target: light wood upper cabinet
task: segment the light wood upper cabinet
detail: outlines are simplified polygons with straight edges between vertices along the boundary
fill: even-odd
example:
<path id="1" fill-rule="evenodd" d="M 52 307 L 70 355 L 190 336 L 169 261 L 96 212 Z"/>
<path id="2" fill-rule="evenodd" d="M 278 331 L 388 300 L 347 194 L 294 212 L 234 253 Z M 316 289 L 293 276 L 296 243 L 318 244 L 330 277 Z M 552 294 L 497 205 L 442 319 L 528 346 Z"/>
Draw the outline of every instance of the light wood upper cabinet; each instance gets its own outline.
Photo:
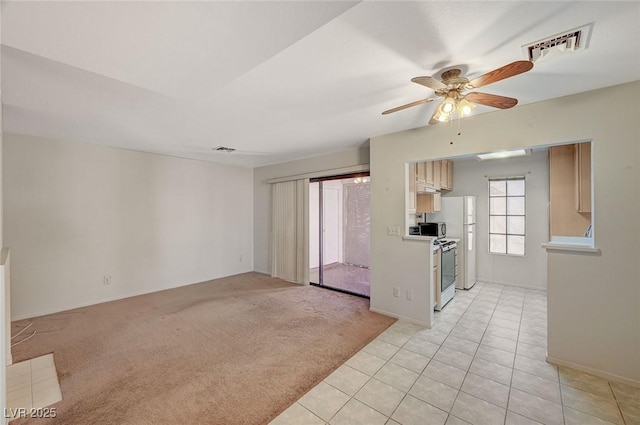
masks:
<path id="1" fill-rule="evenodd" d="M 433 181 L 433 185 L 434 189 L 439 190 L 441 189 L 441 165 L 442 161 L 438 160 L 439 161 L 434 161 L 432 162 L 433 166 L 433 174 L 434 176 Z"/>
<path id="2" fill-rule="evenodd" d="M 575 206 L 577 211 L 581 213 L 591 213 L 591 143 L 580 143 L 575 145 L 574 156 L 574 163 L 575 183 L 576 187 L 575 194 Z"/>
<path id="3" fill-rule="evenodd" d="M 441 210 L 441 202 L 440 193 L 434 193 L 436 191 L 453 189 L 453 163 L 448 160 L 436 160 L 438 161 L 421 162 L 408 164 L 409 170 L 408 176 L 407 211 L 409 214 L 418 213 L 427 213 L 436 212 Z"/>
<path id="4" fill-rule="evenodd" d="M 443 189 L 452 190 L 452 181 L 453 165 L 451 161 L 445 160 L 438 160 L 436 161 L 420 162 L 416 164 L 416 181 L 437 190 Z"/>
<path id="5" fill-rule="evenodd" d="M 453 190 L 453 162 L 449 160 L 440 160 L 440 188 L 444 190 Z"/>
<path id="6" fill-rule="evenodd" d="M 416 209 L 416 213 L 431 213 L 436 212 L 441 210 L 441 197 L 440 193 L 435 193 L 431 194 L 418 194 L 417 197 Z"/>
<path id="7" fill-rule="evenodd" d="M 431 161 L 430 162 L 422 163 L 425 164 L 425 183 L 429 186 L 434 187 L 434 163 L 435 162 Z"/>
<path id="8" fill-rule="evenodd" d="M 591 214 L 590 209 L 591 199 L 590 147 L 580 145 L 591 145 L 587 143 L 563 145 L 549 148 L 549 196 L 550 200 L 549 215 L 550 236 L 583 236 L 591 222 Z"/>
<path id="9" fill-rule="evenodd" d="M 427 163 L 425 162 L 420 162 L 416 164 L 416 181 L 420 183 L 426 183 L 427 165 L 426 167 Z"/>
<path id="10" fill-rule="evenodd" d="M 416 163 L 408 163 L 409 170 L 408 177 L 408 200 L 407 205 L 408 213 L 416 213 L 416 189 L 417 167 Z"/>

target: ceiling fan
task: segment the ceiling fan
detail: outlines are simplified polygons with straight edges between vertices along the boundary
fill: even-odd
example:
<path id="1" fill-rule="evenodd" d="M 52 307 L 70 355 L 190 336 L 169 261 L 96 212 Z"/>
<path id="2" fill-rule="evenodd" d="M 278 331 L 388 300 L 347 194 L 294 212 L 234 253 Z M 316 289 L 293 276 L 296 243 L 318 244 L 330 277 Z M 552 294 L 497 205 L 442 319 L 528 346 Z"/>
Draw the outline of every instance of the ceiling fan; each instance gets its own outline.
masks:
<path id="1" fill-rule="evenodd" d="M 383 115 L 431 102 L 439 98 L 444 98 L 443 102 L 439 105 L 429 121 L 429 125 L 441 122 L 448 122 L 457 112 L 461 118 L 468 115 L 475 104 L 479 104 L 502 109 L 507 109 L 517 105 L 518 99 L 485 93 L 468 91 L 529 71 L 533 68 L 533 62 L 522 60 L 511 63 L 471 80 L 460 76 L 461 69 L 449 69 L 441 74 L 441 81 L 429 76 L 423 76 L 412 78 L 412 82 L 428 87 L 434 90 L 437 97 L 433 97 L 420 100 L 384 111 Z"/>

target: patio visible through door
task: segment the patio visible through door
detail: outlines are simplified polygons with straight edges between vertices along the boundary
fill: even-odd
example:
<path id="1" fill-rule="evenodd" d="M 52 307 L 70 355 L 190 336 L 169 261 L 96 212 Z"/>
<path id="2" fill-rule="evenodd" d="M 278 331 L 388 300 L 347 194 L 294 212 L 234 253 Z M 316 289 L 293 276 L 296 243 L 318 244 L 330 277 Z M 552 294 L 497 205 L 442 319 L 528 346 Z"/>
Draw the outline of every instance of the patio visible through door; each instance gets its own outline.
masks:
<path id="1" fill-rule="evenodd" d="M 310 282 L 315 285 L 366 297 L 370 296 L 370 178 L 368 173 L 361 173 L 354 175 L 332 177 L 312 180 L 309 189 L 309 212 L 310 242 L 309 249 L 310 271 Z"/>

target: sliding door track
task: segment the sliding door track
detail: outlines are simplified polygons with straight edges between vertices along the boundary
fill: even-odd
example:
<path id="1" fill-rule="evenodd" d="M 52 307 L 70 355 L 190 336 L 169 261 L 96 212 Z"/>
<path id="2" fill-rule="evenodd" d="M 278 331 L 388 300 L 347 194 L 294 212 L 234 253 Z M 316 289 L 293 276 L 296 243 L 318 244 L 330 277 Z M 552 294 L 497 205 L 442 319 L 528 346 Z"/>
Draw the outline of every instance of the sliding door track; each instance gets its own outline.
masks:
<path id="1" fill-rule="evenodd" d="M 343 289 L 327 286 L 316 283 L 310 282 L 310 285 L 313 286 L 338 292 L 363 298 L 368 299 L 370 299 L 370 296 Z"/>

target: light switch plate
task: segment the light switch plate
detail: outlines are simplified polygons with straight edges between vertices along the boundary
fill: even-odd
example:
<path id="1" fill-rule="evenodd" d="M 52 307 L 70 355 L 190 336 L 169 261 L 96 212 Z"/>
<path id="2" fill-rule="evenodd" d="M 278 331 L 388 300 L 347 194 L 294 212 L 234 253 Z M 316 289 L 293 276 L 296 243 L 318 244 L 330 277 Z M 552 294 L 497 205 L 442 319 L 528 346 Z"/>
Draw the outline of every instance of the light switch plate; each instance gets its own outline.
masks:
<path id="1" fill-rule="evenodd" d="M 389 226 L 387 226 L 387 235 L 392 236 L 399 236 L 400 234 L 400 228 L 399 226 L 391 225 Z"/>

